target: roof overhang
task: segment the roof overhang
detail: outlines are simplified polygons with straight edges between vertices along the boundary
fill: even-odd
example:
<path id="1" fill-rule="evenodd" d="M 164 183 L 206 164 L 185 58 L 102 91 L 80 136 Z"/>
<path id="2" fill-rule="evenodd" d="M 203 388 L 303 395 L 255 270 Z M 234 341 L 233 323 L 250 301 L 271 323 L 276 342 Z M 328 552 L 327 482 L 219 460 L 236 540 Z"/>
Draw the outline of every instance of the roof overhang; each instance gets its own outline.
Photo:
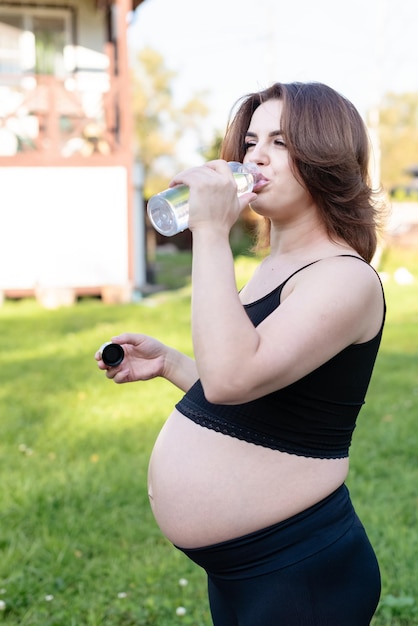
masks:
<path id="1" fill-rule="evenodd" d="M 103 9 L 108 8 L 113 5 L 117 4 L 117 0 L 95 0 L 97 9 Z M 141 4 L 146 0 L 131 0 L 132 6 L 132 10 L 134 10 Z"/>

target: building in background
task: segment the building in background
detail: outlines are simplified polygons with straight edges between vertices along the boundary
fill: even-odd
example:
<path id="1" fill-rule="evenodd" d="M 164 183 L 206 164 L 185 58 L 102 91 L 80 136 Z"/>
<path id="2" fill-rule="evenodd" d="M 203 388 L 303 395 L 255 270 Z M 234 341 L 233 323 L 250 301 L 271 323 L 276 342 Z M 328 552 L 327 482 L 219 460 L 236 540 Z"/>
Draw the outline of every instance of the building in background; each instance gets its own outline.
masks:
<path id="1" fill-rule="evenodd" d="M 132 300 L 144 285 L 146 273 L 144 223 L 140 166 L 135 165 L 131 127 L 132 117 L 126 31 L 128 16 L 143 0 L 62 0 L 5 2 L 0 2 L 0 298 L 34 296 L 47 307 L 73 303 L 77 297 L 85 295 L 99 296 L 105 301 L 125 302 Z"/>

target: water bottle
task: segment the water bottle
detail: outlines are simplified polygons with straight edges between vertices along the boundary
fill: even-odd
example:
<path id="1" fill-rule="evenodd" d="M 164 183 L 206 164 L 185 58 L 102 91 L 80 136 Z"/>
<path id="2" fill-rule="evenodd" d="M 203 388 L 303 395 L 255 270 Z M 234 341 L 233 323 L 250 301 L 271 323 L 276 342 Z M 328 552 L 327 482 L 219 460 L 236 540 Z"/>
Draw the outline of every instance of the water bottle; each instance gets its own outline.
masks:
<path id="1" fill-rule="evenodd" d="M 147 212 L 150 220 L 154 228 L 161 234 L 165 236 L 172 236 L 183 231 L 188 227 L 189 209 L 189 188 L 185 185 L 177 185 L 177 186 L 167 189 L 151 197 L 147 205 Z M 228 164 L 232 171 L 237 184 L 237 192 L 238 196 L 251 191 L 261 175 L 255 163 L 242 164 L 237 162 L 229 162 Z"/>

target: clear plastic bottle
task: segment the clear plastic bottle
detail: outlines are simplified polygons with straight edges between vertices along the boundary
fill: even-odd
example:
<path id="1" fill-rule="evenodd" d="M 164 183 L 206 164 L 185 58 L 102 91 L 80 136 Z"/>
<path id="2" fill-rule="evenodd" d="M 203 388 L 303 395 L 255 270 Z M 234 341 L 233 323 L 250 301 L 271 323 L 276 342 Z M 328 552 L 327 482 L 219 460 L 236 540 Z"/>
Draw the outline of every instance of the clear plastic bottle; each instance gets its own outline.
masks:
<path id="1" fill-rule="evenodd" d="M 165 236 L 172 236 L 183 231 L 188 227 L 189 209 L 189 188 L 185 185 L 178 185 L 161 192 L 151 197 L 147 205 L 147 212 L 150 220 L 154 228 L 161 234 Z M 241 195 L 252 190 L 260 175 L 257 165 L 253 163 L 243 164 L 236 162 L 228 162 L 237 184 L 237 194 Z"/>

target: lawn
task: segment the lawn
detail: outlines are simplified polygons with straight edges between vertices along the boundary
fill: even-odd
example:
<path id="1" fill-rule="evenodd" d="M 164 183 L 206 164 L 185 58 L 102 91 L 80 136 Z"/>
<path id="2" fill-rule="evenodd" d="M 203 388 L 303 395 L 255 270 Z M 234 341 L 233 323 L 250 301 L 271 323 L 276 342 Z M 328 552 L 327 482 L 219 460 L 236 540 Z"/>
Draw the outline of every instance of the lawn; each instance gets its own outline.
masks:
<path id="1" fill-rule="evenodd" d="M 169 265 L 183 268 L 177 277 L 176 289 L 160 292 L 132 305 L 108 305 L 86 298 L 73 307 L 48 312 L 30 300 L 6 302 L 0 310 L 1 354 L 0 412 L 1 416 L 0 462 L 2 471 L 0 557 L 0 623 L 24 626 L 141 626 L 210 625 L 204 574 L 164 539 L 154 522 L 147 502 L 146 479 L 148 458 L 159 429 L 181 393 L 162 380 L 121 386 L 110 383 L 96 367 L 93 355 L 97 347 L 113 335 L 125 330 L 150 333 L 190 353 L 190 296 L 187 255 L 158 259 L 161 275 Z M 388 304 L 388 322 L 369 395 L 354 435 L 348 486 L 378 554 L 383 578 L 382 600 L 372 626 L 418 626 L 418 517 L 418 430 L 415 424 L 418 413 L 418 266 L 416 253 L 392 253 L 385 255 L 382 268 L 388 274 L 385 286 Z M 392 276 L 400 264 L 412 269 L 415 283 L 398 285 Z M 243 283 L 253 263 L 247 257 L 237 259 L 238 283 Z"/>

